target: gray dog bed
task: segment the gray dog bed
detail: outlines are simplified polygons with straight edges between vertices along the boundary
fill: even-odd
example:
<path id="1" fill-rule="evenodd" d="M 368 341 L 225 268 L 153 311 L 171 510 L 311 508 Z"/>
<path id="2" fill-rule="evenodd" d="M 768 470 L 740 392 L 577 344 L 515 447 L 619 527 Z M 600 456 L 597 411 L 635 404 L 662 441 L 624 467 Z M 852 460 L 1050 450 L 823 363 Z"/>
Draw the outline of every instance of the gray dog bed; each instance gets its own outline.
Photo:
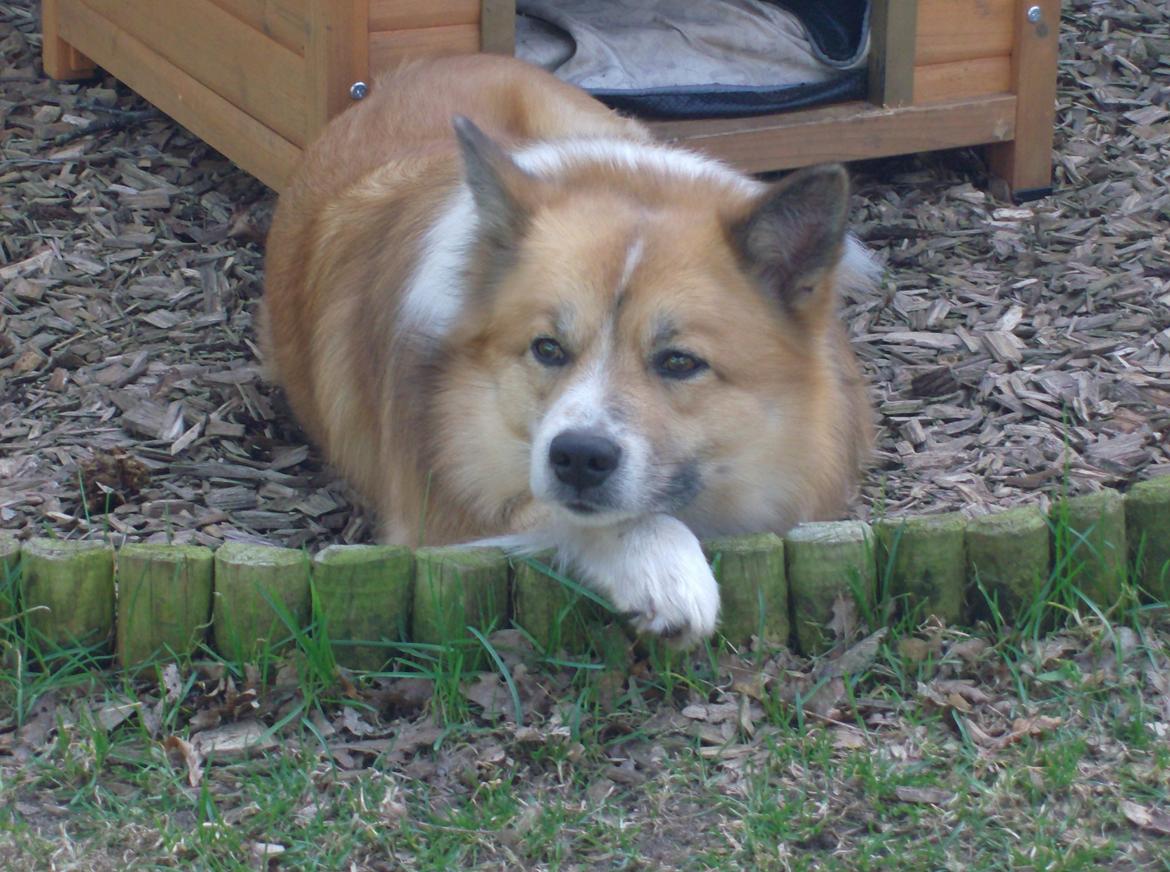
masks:
<path id="1" fill-rule="evenodd" d="M 707 117 L 757 114 L 863 96 L 865 87 L 865 63 L 868 46 L 868 0 L 795 0 L 786 3 L 763 0 L 517 0 L 517 55 L 550 71 L 619 108 L 654 117 Z"/>

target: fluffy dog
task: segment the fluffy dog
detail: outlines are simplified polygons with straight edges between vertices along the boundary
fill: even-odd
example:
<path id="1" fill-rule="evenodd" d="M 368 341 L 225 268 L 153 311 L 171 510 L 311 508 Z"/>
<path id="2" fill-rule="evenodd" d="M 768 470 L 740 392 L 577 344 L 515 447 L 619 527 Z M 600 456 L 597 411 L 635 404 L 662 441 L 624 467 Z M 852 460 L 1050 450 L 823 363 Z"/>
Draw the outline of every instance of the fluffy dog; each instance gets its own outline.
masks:
<path id="1" fill-rule="evenodd" d="M 488 539 L 515 549 L 555 546 L 564 560 L 644 629 L 688 644 L 714 631 L 719 594 L 697 537 L 786 528 L 843 511 L 871 440 L 871 415 L 858 365 L 835 310 L 840 286 L 868 281 L 869 261 L 846 231 L 848 184 L 839 165 L 804 169 L 768 186 L 713 160 L 654 141 L 646 129 L 551 76 L 513 59 L 482 55 L 415 62 L 376 81 L 368 97 L 336 118 L 309 150 L 277 208 L 268 242 L 265 302 L 267 358 L 300 421 L 333 463 L 378 511 L 385 541 L 415 545 Z"/>

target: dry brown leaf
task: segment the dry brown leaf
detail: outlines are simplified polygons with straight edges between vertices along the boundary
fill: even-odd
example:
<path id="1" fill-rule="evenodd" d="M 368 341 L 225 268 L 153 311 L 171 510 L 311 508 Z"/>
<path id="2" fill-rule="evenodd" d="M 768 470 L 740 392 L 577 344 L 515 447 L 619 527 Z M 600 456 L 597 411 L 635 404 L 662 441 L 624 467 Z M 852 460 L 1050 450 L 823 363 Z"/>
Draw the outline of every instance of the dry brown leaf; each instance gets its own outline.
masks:
<path id="1" fill-rule="evenodd" d="M 1025 736 L 1037 736 L 1053 730 L 1061 725 L 1062 719 L 1058 717 L 1038 716 L 1015 719 L 1012 724 L 1011 740 Z"/>
<path id="2" fill-rule="evenodd" d="M 899 786 L 895 788 L 896 797 L 903 802 L 920 804 L 945 805 L 953 801 L 957 796 L 950 791 L 938 788 L 903 786 Z"/>
<path id="3" fill-rule="evenodd" d="M 183 685 L 182 676 L 177 665 L 173 663 L 167 663 L 162 669 L 160 677 L 161 683 L 164 689 L 164 697 L 167 703 L 178 702 L 183 696 Z"/>
<path id="4" fill-rule="evenodd" d="M 989 647 L 989 642 L 981 638 L 973 637 L 952 644 L 948 649 L 947 653 L 952 654 L 969 663 L 976 661 Z"/>
<path id="5" fill-rule="evenodd" d="M 1120 804 L 1121 810 L 1125 817 L 1132 823 L 1142 829 L 1162 835 L 1170 835 L 1170 814 L 1157 810 L 1152 810 L 1138 803 L 1123 799 Z"/>
<path id="6" fill-rule="evenodd" d="M 483 717 L 490 719 L 505 717 L 512 711 L 511 698 L 507 687 L 499 675 L 493 672 L 485 672 L 479 674 L 476 678 L 462 686 L 462 694 L 467 700 L 481 707 Z"/>
<path id="7" fill-rule="evenodd" d="M 831 617 L 827 623 L 827 627 L 839 643 L 851 639 L 856 631 L 858 626 L 857 606 L 853 597 L 840 592 L 835 598 L 831 607 Z"/>
<path id="8" fill-rule="evenodd" d="M 833 738 L 834 747 L 847 750 L 854 750 L 867 747 L 866 735 L 860 730 L 852 727 L 844 726 L 834 726 L 831 731 Z"/>
<path id="9" fill-rule="evenodd" d="M 173 735 L 166 738 L 163 743 L 164 749 L 173 762 L 182 762 L 188 772 L 188 782 L 190 786 L 197 787 L 201 783 L 203 775 L 203 761 L 196 748 L 190 743 L 178 736 Z"/>
<path id="10" fill-rule="evenodd" d="M 248 849 L 252 857 L 264 864 L 261 868 L 267 868 L 267 863 L 283 854 L 287 850 L 285 846 L 277 843 L 271 843 L 255 841 L 248 843 Z"/>
<path id="11" fill-rule="evenodd" d="M 836 677 L 855 674 L 866 670 L 875 660 L 881 644 L 888 633 L 888 628 L 883 627 L 872 633 L 849 648 L 836 657 L 824 661 L 814 672 L 814 679 L 818 680 L 825 677 Z"/>
<path id="12" fill-rule="evenodd" d="M 93 712 L 94 719 L 101 728 L 108 732 L 125 722 L 139 710 L 140 702 L 135 701 L 131 702 L 111 703 L 102 706 Z"/>
<path id="13" fill-rule="evenodd" d="M 916 637 L 904 637 L 898 641 L 898 651 L 902 657 L 912 663 L 924 662 L 929 658 L 937 658 L 941 651 L 941 643 L 939 639 L 935 638 L 927 640 Z"/>
<path id="14" fill-rule="evenodd" d="M 968 680 L 937 679 L 930 684 L 941 693 L 958 695 L 972 704 L 983 704 L 992 702 L 992 697 Z"/>
<path id="15" fill-rule="evenodd" d="M 192 745 L 202 757 L 226 757 L 246 755 L 272 749 L 278 745 L 277 741 L 270 733 L 269 729 L 258 720 L 248 719 L 198 733 L 192 739 Z"/>
<path id="16" fill-rule="evenodd" d="M 747 664 L 738 656 L 730 652 L 722 652 L 719 660 L 720 672 L 729 676 L 731 691 L 749 696 L 754 699 L 761 700 L 767 695 L 767 686 L 772 677 L 764 669 Z"/>

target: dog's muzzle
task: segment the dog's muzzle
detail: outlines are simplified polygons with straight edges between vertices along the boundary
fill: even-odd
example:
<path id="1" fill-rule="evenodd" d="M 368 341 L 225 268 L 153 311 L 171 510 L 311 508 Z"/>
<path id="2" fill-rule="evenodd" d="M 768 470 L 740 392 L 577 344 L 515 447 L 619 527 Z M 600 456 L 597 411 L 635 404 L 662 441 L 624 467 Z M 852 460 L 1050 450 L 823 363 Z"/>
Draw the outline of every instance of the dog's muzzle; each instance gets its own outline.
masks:
<path id="1" fill-rule="evenodd" d="M 573 511 L 586 513 L 605 508 L 610 504 L 604 486 L 621 464 L 622 449 L 615 441 L 598 433 L 581 430 L 568 430 L 559 434 L 551 441 L 548 454 L 549 464 L 560 486 L 562 503 Z"/>

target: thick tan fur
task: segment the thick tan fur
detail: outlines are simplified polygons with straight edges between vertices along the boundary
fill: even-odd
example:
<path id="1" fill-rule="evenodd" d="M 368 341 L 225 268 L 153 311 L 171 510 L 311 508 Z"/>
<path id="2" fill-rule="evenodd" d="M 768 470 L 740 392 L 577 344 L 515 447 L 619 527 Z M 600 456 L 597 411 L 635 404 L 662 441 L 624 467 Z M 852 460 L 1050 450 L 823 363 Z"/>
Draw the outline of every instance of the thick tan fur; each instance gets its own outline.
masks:
<path id="1" fill-rule="evenodd" d="M 786 528 L 797 521 L 835 516 L 843 510 L 870 442 L 870 412 L 855 358 L 835 312 L 834 269 L 819 271 L 797 301 L 782 304 L 765 293 L 738 256 L 732 230 L 757 210 L 759 198 L 718 177 L 679 178 L 603 165 L 578 169 L 528 190 L 522 180 L 510 191 L 530 216 L 523 251 L 501 274 L 485 280 L 471 264 L 472 279 L 492 288 L 475 296 L 439 347 L 411 341 L 396 328 L 400 295 L 416 267 L 424 235 L 459 182 L 462 169 L 451 118 L 464 114 L 505 150 L 544 140 L 591 136 L 648 143 L 647 130 L 548 75 L 509 59 L 478 56 L 414 63 L 376 82 L 368 98 L 343 113 L 309 149 L 292 185 L 282 194 L 268 242 L 266 289 L 266 356 L 300 421 L 329 458 L 379 512 L 386 539 L 410 544 L 453 542 L 513 532 L 542 522 L 548 509 L 534 502 L 528 482 L 533 429 L 562 393 L 568 374 L 534 365 L 528 351 L 535 336 L 563 330 L 574 347 L 573 369 L 603 365 L 613 391 L 610 411 L 649 442 L 654 460 L 665 469 L 692 462 L 701 472 L 701 488 L 673 512 L 700 535 Z M 665 323 L 676 340 L 711 363 L 705 378 L 668 384 L 646 367 L 647 355 L 660 345 Z"/>

